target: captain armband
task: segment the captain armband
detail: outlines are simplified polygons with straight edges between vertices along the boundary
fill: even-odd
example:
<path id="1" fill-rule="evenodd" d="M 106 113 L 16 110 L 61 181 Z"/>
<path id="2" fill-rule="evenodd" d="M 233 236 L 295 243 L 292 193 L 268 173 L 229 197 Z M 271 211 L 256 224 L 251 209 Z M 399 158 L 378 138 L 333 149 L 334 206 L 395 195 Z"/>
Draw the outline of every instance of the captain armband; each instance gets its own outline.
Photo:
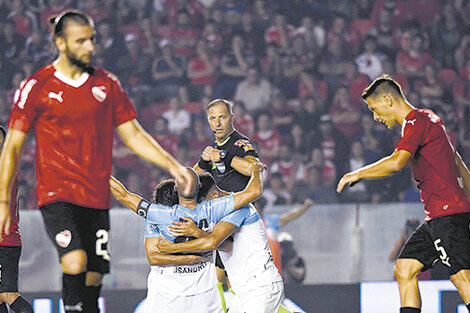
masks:
<path id="1" fill-rule="evenodd" d="M 147 214 L 150 204 L 149 202 L 143 199 L 139 202 L 136 212 L 137 214 L 142 217 L 145 218 L 147 217 Z"/>

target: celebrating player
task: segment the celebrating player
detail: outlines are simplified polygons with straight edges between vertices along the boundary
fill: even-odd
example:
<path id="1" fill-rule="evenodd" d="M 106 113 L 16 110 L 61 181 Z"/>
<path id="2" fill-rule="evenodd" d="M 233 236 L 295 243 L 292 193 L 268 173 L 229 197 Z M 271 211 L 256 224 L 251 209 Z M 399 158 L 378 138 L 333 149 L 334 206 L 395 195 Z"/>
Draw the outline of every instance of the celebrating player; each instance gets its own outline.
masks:
<path id="1" fill-rule="evenodd" d="M 18 293 L 18 278 L 19 262 L 22 246 L 21 237 L 18 226 L 19 220 L 18 203 L 17 198 L 18 188 L 16 180 L 15 180 L 12 187 L 11 206 L 10 205 L 11 223 L 9 235 L 3 234 L 2 241 L 0 241 L 0 313 L 9 313 L 6 304 L 15 312 L 22 313 L 34 313 L 30 303 Z M 4 128 L 0 126 L 0 151 L 3 146 L 4 141 L 6 136 L 6 132 Z"/>
<path id="2" fill-rule="evenodd" d="M 249 212 L 236 230 L 237 225 L 222 220 L 215 225 L 211 233 L 198 239 L 182 243 L 172 243 L 161 237 L 157 248 L 162 252 L 168 253 L 187 252 L 202 252 L 216 249 L 233 233 L 233 242 L 231 251 L 218 251 L 224 264 L 237 300 L 230 306 L 230 312 L 261 313 L 267 313 L 278 312 L 283 296 L 283 286 L 282 279 L 273 261 L 266 234 L 264 224 L 254 206 L 250 203 Z M 208 173 L 200 174 L 201 186 L 198 198 L 202 200 L 209 200 L 219 198 L 230 194 L 217 188 L 214 178 Z M 197 234 L 195 223 L 188 223 L 174 222 L 169 228 L 176 234 L 185 236 Z"/>
<path id="3" fill-rule="evenodd" d="M 222 313 L 223 309 L 216 287 L 215 254 L 211 254 L 210 259 L 194 265 L 180 265 L 169 266 L 168 262 L 162 262 L 156 246 L 161 236 L 171 241 L 176 240 L 168 228 L 172 221 L 178 221 L 184 218 L 191 218 L 203 231 L 210 231 L 218 221 L 224 221 L 239 227 L 246 215 L 250 213 L 248 208 L 244 206 L 258 198 L 261 194 L 262 188 L 261 172 L 264 167 L 259 163 L 254 164 L 250 182 L 243 191 L 221 198 L 203 202 L 198 204 L 197 199 L 199 188 L 199 179 L 197 174 L 191 169 L 193 177 L 189 188 L 183 189 L 178 179 L 176 186 L 179 204 L 172 207 L 148 203 L 139 196 L 128 192 L 116 179 L 111 178 L 110 182 L 113 195 L 121 202 L 146 218 L 146 236 L 145 245 L 151 269 L 148 280 L 148 292 L 145 313 L 158 312 L 185 312 L 204 313 L 213 312 Z M 200 257 L 188 256 L 188 260 L 182 263 L 190 263 L 202 261 Z"/>
<path id="4" fill-rule="evenodd" d="M 17 90 L 9 124 L 9 129 L 0 163 L 0 227 L 7 235 L 11 222 L 10 207 L 13 202 L 10 195 L 26 135 L 33 128 L 37 142 L 36 165 L 38 205 L 42 214 L 48 234 L 58 252 L 63 273 L 63 294 L 64 306 L 67 313 L 77 312 L 98 313 L 97 299 L 100 293 L 102 274 L 109 272 L 110 255 L 108 251 L 109 229 L 109 177 L 111 170 L 113 131 L 115 127 L 123 140 L 133 151 L 143 158 L 170 171 L 173 176 L 183 175 L 185 169 L 158 145 L 140 126 L 135 119 L 137 114 L 115 75 L 102 69 L 92 67 L 90 63 L 94 50 L 94 24 L 90 17 L 82 12 L 72 10 L 63 12 L 51 20 L 53 28 L 53 41 L 59 52 L 58 58 L 22 82 Z"/>
<path id="5" fill-rule="evenodd" d="M 407 101 L 399 84 L 389 76 L 385 75 L 376 79 L 364 91 L 362 95 L 373 115 L 375 120 L 382 122 L 390 129 L 397 123 L 402 126 L 402 137 L 393 153 L 389 156 L 344 175 L 338 183 L 337 189 L 340 193 L 346 184 L 352 184 L 364 178 L 375 178 L 387 176 L 401 169 L 409 162 L 412 169 L 413 176 L 421 193 L 421 198 L 425 206 L 426 220 L 412 235 L 401 251 L 395 266 L 395 274 L 399 285 L 401 302 L 400 313 L 413 313 L 420 312 L 421 303 L 417 279 L 418 272 L 428 270 L 439 259 L 448 269 L 452 282 L 457 287 L 470 312 L 470 238 L 468 234 L 470 221 L 470 173 L 458 153 L 449 141 L 444 125 L 440 117 L 430 110 L 424 109 L 416 109 Z"/>

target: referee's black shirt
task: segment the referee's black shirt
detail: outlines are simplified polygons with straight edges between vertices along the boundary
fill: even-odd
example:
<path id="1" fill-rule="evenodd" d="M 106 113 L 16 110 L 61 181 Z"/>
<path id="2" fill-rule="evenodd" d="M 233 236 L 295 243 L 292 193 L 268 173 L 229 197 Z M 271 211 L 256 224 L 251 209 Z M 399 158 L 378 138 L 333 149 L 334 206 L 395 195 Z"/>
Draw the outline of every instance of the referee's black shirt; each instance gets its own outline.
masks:
<path id="1" fill-rule="evenodd" d="M 223 190 L 237 192 L 243 190 L 246 186 L 250 179 L 251 178 L 238 172 L 230 165 L 233 158 L 235 156 L 243 158 L 246 156 L 251 156 L 258 157 L 257 153 L 249 139 L 235 130 L 235 131 L 228 136 L 223 142 L 219 143 L 215 142 L 212 147 L 215 149 L 226 151 L 226 155 L 220 162 L 214 163 L 216 162 L 204 161 L 201 157 L 198 163 L 200 168 L 211 173 L 215 180 L 218 187 Z"/>

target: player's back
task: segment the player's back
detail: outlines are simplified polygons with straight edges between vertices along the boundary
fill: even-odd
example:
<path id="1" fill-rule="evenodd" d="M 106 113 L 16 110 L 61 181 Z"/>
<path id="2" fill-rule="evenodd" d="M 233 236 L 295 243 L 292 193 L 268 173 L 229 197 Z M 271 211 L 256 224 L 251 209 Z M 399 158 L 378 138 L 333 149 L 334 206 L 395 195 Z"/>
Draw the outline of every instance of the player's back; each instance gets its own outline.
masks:
<path id="1" fill-rule="evenodd" d="M 234 231 L 233 235 L 234 239 L 231 252 L 218 251 L 230 278 L 231 284 L 236 293 L 242 291 L 248 286 L 259 286 L 282 280 L 277 269 L 274 265 L 266 234 L 265 226 L 256 209 L 250 203 L 249 207 L 250 213 L 241 224 L 240 228 Z"/>
<path id="2" fill-rule="evenodd" d="M 470 212 L 470 205 L 464 191 L 460 173 L 455 158 L 455 150 L 450 142 L 441 119 L 435 113 L 430 110 L 423 109 L 414 111 L 408 115 L 403 124 L 403 137 L 408 136 L 411 142 L 416 142 L 416 148 L 406 149 L 411 150 L 412 156 L 410 163 L 414 177 L 418 184 L 428 217 L 433 218 L 440 216 L 466 212 Z"/>

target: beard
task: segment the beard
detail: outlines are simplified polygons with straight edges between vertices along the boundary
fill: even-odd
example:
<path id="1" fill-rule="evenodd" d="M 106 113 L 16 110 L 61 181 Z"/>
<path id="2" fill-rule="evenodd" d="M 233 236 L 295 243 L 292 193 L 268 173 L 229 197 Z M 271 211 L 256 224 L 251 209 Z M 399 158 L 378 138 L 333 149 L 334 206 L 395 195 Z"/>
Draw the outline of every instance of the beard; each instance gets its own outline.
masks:
<path id="1" fill-rule="evenodd" d="M 70 62 L 71 63 L 79 68 L 83 71 L 88 73 L 91 74 L 93 73 L 93 69 L 90 64 L 90 62 L 85 62 L 81 60 L 73 53 L 67 49 L 65 54 Z"/>

